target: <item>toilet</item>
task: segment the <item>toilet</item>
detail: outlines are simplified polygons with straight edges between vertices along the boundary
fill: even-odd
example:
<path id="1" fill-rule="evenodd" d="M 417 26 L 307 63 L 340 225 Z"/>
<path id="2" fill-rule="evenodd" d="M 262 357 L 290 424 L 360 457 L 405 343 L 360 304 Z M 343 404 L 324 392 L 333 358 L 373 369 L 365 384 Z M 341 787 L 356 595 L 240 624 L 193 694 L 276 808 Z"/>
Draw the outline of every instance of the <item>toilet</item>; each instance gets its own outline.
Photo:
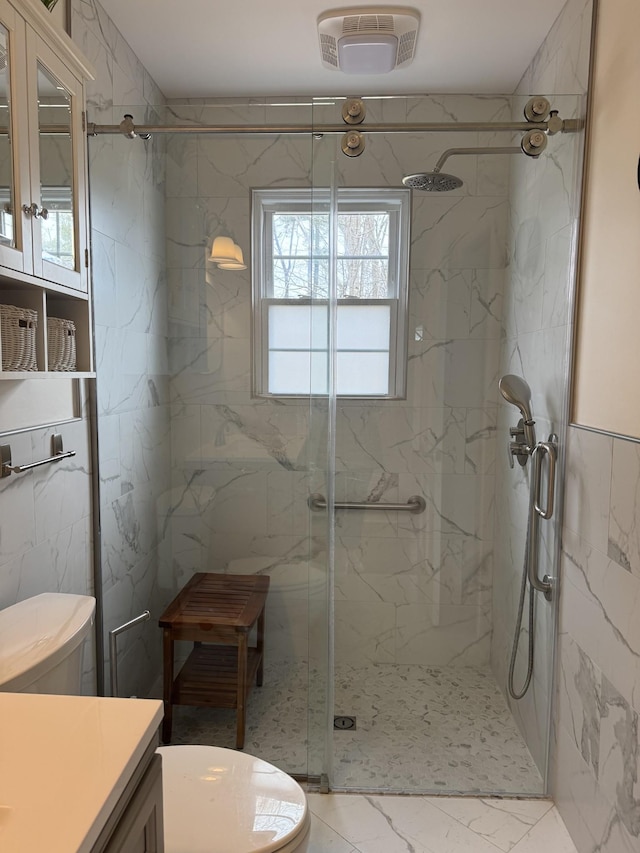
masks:
<path id="1" fill-rule="evenodd" d="M 271 764 L 242 752 L 216 747 L 188 745 L 161 747 L 156 751 L 162 756 L 165 853 L 305 853 L 308 848 L 311 820 L 304 792 L 295 780 Z M 44 593 L 0 610 L 0 692 L 19 692 L 80 694 L 83 646 L 94 620 L 95 601 L 93 597 L 58 593 Z"/>
<path id="2" fill-rule="evenodd" d="M 81 693 L 83 647 L 94 620 L 95 599 L 89 596 L 54 593 L 44 593 L 25 600 L 0 611 L 0 691 L 60 694 L 72 695 Z"/>
<path id="3" fill-rule="evenodd" d="M 307 850 L 311 822 L 304 792 L 295 780 L 269 763 L 243 752 L 217 747 L 186 745 L 161 747 L 156 751 L 162 755 L 163 781 L 163 810 L 165 853 L 275 853 L 303 853 Z"/>

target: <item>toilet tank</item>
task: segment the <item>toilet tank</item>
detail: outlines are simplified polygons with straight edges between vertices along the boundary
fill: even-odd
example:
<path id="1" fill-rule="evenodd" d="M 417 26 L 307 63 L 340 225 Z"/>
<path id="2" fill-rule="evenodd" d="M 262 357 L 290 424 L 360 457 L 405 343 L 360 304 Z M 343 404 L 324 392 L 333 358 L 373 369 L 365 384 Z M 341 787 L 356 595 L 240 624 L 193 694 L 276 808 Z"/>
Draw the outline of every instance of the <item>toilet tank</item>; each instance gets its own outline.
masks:
<path id="1" fill-rule="evenodd" d="M 60 694 L 80 694 L 81 688 L 83 645 L 94 621 L 95 599 L 89 596 L 58 593 L 44 593 L 17 603 L 0 611 L 0 691 Z"/>

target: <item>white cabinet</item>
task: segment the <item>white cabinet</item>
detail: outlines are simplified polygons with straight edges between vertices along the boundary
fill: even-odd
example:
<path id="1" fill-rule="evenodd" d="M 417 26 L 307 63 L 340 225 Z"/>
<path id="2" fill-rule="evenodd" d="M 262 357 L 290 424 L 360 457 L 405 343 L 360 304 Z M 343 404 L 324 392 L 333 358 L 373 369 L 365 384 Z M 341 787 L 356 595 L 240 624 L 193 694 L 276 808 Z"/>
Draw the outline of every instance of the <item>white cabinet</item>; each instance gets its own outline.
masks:
<path id="1" fill-rule="evenodd" d="M 0 0 L 0 303 L 37 310 L 37 369 L 29 375 L 51 370 L 47 344 L 47 317 L 59 317 L 76 323 L 77 348 L 77 372 L 91 371 L 87 182 L 84 128 L 84 80 L 93 76 L 90 68 L 67 36 L 53 28 L 45 8 L 38 0 Z M 0 378 L 21 378 L 29 374 L 4 369 L 0 369 Z"/>
<path id="2" fill-rule="evenodd" d="M 98 842 L 91 853 L 164 853 L 163 826 L 163 801 L 161 767 L 161 759 L 159 755 L 154 755 L 142 779 L 132 792 L 126 792 L 116 811 L 119 815 L 116 825 L 105 846 Z"/>

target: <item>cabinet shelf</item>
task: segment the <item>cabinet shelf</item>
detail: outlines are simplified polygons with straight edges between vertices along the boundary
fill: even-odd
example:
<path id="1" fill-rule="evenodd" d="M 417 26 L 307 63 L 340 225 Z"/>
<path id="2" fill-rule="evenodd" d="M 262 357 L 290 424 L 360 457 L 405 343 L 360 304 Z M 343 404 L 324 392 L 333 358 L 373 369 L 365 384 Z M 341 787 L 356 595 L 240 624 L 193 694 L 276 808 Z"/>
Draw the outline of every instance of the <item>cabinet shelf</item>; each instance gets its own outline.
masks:
<path id="1" fill-rule="evenodd" d="M 38 370 L 32 371 L 8 370 L 4 371 L 0 368 L 0 378 L 25 379 L 32 377 L 85 374 L 93 375 L 93 358 L 91 334 L 90 302 L 86 297 L 82 298 L 45 287 L 36 287 L 20 282 L 11 283 L 3 280 L 0 284 L 0 305 L 5 304 L 33 310 L 37 315 L 36 340 L 36 362 Z M 50 316 L 72 321 L 75 325 L 76 370 L 70 372 L 49 370 L 48 334 L 47 321 Z M 0 332 L 0 365 L 2 364 L 2 336 Z"/>
<path id="2" fill-rule="evenodd" d="M 95 378 L 96 374 L 88 371 L 78 372 L 50 371 L 0 371 L 0 381 L 21 381 L 31 379 L 56 378 L 79 379 L 86 379 Z"/>

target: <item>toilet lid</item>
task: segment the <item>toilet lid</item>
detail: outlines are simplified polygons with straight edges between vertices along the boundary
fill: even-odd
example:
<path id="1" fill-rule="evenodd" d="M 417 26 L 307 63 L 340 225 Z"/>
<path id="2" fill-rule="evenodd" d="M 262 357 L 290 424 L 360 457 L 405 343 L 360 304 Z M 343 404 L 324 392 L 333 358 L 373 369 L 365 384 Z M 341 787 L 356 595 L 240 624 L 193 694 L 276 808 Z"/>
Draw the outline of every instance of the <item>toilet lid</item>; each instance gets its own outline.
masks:
<path id="1" fill-rule="evenodd" d="M 163 796 L 165 853 L 273 853 L 294 839 L 305 823 L 307 804 L 304 792 L 295 780 L 269 763 L 241 752 L 217 747 L 189 745 L 163 747 L 156 750 L 163 758 Z"/>

